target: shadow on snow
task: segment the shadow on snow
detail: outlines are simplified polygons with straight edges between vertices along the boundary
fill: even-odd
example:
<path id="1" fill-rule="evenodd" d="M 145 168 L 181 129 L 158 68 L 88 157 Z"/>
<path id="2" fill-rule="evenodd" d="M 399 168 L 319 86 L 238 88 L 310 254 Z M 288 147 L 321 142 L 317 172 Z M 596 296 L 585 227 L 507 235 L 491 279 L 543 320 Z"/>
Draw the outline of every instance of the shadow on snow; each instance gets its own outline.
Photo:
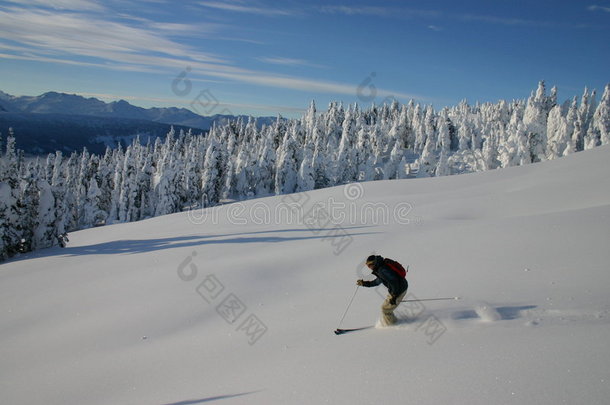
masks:
<path id="1" fill-rule="evenodd" d="M 166 405 L 192 405 L 210 402 L 219 400 L 226 399 L 243 396 L 251 394 L 258 392 L 259 391 L 253 391 L 251 392 L 246 392 L 237 394 L 227 395 L 223 395 L 205 398 L 199 399 L 187 400 L 173 403 L 163 404 Z"/>
<path id="2" fill-rule="evenodd" d="M 113 254 L 136 254 L 168 249 L 191 247 L 213 244 L 277 243 L 306 240 L 319 239 L 332 241 L 342 238 L 351 238 L 355 236 L 377 234 L 381 232 L 348 232 L 353 229 L 368 228 L 368 225 L 355 227 L 334 229 L 288 229 L 213 235 L 188 235 L 168 238 L 123 240 L 118 240 L 83 246 L 61 248 L 57 247 L 43 250 L 17 257 L 12 260 L 22 260 L 36 257 L 63 256 L 76 256 L 96 254 L 100 255 Z M 299 232 L 305 234 L 297 236 L 255 236 L 253 235 L 286 233 Z"/>

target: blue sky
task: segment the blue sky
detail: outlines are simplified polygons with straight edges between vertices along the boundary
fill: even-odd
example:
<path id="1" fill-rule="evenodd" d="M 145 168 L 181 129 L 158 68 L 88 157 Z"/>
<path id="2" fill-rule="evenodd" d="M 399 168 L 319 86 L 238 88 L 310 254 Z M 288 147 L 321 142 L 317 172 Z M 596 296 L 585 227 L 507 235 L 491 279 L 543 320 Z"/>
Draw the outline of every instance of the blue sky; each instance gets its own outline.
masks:
<path id="1" fill-rule="evenodd" d="M 0 90 L 16 95 L 36 95 L 49 91 L 68 92 L 110 100 L 124 99 L 138 106 L 183 106 L 205 115 L 220 113 L 299 116 L 313 99 L 322 111 L 330 101 L 357 102 L 364 107 L 393 97 L 404 103 L 411 99 L 440 108 L 467 99 L 470 103 L 526 98 L 541 79 L 558 87 L 560 99 L 582 94 L 585 85 L 601 92 L 610 79 L 610 0 L 572 1 L 363 1 L 220 1 L 210 0 L 173 2 L 168 0 L 1 0 L 0 5 Z"/>

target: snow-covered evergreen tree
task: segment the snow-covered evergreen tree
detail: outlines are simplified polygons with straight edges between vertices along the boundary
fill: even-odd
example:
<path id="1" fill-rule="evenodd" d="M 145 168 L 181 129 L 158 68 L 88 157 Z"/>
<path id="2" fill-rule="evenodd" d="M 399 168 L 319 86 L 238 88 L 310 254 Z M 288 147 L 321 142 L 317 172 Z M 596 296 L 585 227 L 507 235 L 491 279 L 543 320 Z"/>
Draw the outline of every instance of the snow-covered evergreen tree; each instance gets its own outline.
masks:
<path id="1" fill-rule="evenodd" d="M 298 165 L 298 146 L 295 137 L 297 130 L 296 128 L 297 124 L 293 124 L 289 130 L 285 134 L 284 139 L 277 153 L 278 158 L 277 160 L 275 184 L 275 194 L 287 194 L 295 192 L 297 189 Z"/>
<path id="2" fill-rule="evenodd" d="M 39 215 L 38 211 L 39 203 L 39 171 L 35 169 L 31 163 L 26 168 L 21 181 L 21 194 L 19 200 L 21 236 L 21 242 L 19 251 L 23 253 L 28 252 L 34 249 L 37 243 L 35 240 L 35 231 L 39 224 Z"/>
<path id="3" fill-rule="evenodd" d="M 350 107 L 346 113 L 342 128 L 341 138 L 336 161 L 334 162 L 335 166 L 334 184 L 345 184 L 357 180 L 358 175 L 357 171 L 356 152 L 354 143 L 355 139 L 354 135 L 355 131 L 356 117 L 357 111 L 355 111 Z"/>
<path id="4" fill-rule="evenodd" d="M 89 226 L 93 226 L 103 224 L 106 219 L 106 214 L 100 207 L 102 194 L 97 184 L 96 178 L 91 178 L 89 184 L 88 190 L 85 201 L 85 204 L 83 208 L 83 222 Z"/>
<path id="5" fill-rule="evenodd" d="M 548 117 L 547 134 L 547 151 L 546 153 L 547 159 L 555 159 L 562 156 L 568 145 L 570 138 L 568 131 L 568 126 L 565 119 L 562 114 L 561 108 L 559 105 L 555 105 L 551 110 Z"/>
<path id="6" fill-rule="evenodd" d="M 255 158 L 252 154 L 255 150 L 254 146 L 247 143 L 244 143 L 240 149 L 235 164 L 234 187 L 234 192 L 235 198 L 240 199 L 250 198 L 255 195 Z"/>
<path id="7" fill-rule="evenodd" d="M 435 147 L 436 142 L 431 138 L 433 137 L 428 137 L 422 153 L 418 160 L 418 164 L 420 168 L 421 175 L 432 176 L 436 172 L 437 160 L 437 156 L 436 152 Z"/>
<path id="8" fill-rule="evenodd" d="M 530 155 L 532 162 L 537 162 L 546 159 L 545 152 L 546 147 L 547 119 L 548 111 L 547 109 L 550 103 L 546 93 L 544 81 L 541 81 L 536 92 L 531 94 L 524 112 L 523 120 L 527 133 L 530 146 Z"/>
<path id="9" fill-rule="evenodd" d="M 483 161 L 483 167 L 485 167 L 485 170 L 493 170 L 499 167 L 498 155 L 497 151 L 498 149 L 498 145 L 497 138 L 496 134 L 492 132 L 486 139 L 483 145 L 482 153 Z"/>
<path id="10" fill-rule="evenodd" d="M 114 153 L 112 164 L 113 165 L 112 172 L 112 184 L 110 200 L 109 214 L 107 218 L 108 223 L 111 224 L 119 220 L 120 204 L 120 186 L 122 183 L 122 178 L 124 159 L 123 152 L 119 144 L 118 151 Z"/>
<path id="11" fill-rule="evenodd" d="M 11 233 L 15 222 L 12 218 L 11 207 L 15 202 L 9 183 L 5 181 L 0 181 L 0 260 L 4 260 L 13 254 L 14 242 Z"/>
<path id="12" fill-rule="evenodd" d="M 413 114 L 412 123 L 414 135 L 415 140 L 413 148 L 416 153 L 420 154 L 424 149 L 425 145 L 427 141 L 427 137 L 425 123 L 425 118 L 424 111 L 423 113 L 421 107 L 418 103 L 414 110 Z"/>
<path id="13" fill-rule="evenodd" d="M 473 125 L 470 118 L 470 108 L 464 99 L 458 106 L 457 117 L 458 115 L 458 127 L 457 131 L 458 143 L 458 150 L 463 151 L 470 150 L 473 137 Z"/>
<path id="14" fill-rule="evenodd" d="M 114 187 L 114 175 L 113 152 L 110 148 L 107 148 L 104 155 L 100 160 L 96 172 L 94 176 L 98 183 L 101 195 L 99 199 L 100 203 L 99 207 L 101 211 L 105 213 L 104 223 L 106 222 L 110 213 L 112 202 L 112 198 Z"/>
<path id="15" fill-rule="evenodd" d="M 276 152 L 273 143 L 273 138 L 270 132 L 262 137 L 262 140 L 264 145 L 258 157 L 257 162 L 254 168 L 253 185 L 256 195 L 261 196 L 265 196 L 274 193 L 275 189 Z"/>
<path id="16" fill-rule="evenodd" d="M 408 143 L 409 131 L 407 120 L 408 113 L 406 108 L 402 108 L 398 113 L 398 107 L 393 102 L 393 110 L 396 110 L 395 116 L 389 133 L 389 145 L 391 148 L 389 158 L 384 168 L 384 175 L 386 179 L 392 179 L 401 178 L 404 174 L 405 169 L 403 163 L 401 166 L 405 153 L 405 148 Z"/>
<path id="17" fill-rule="evenodd" d="M 130 145 L 126 150 L 122 170 L 119 197 L 119 205 L 118 220 L 121 222 L 130 222 L 140 219 L 139 216 L 140 208 L 136 201 L 139 197 L 139 193 L 137 179 L 136 159 L 135 154 L 134 145 Z"/>
<path id="18" fill-rule="evenodd" d="M 137 204 L 139 207 L 137 214 L 140 219 L 148 218 L 153 216 L 155 211 L 154 202 L 153 178 L 154 174 L 154 166 L 153 166 L 151 149 L 148 144 L 146 147 L 141 149 L 136 161 L 138 193 Z M 191 165 L 185 167 L 184 175 L 187 179 L 185 181 L 186 187 L 190 187 L 196 190 L 199 183 L 196 170 Z M 99 209 L 103 212 L 101 203 L 103 194 L 100 189 L 100 196 L 95 198 L 99 201 Z M 192 204 L 196 202 L 197 194 L 194 194 L 189 202 Z M 193 153 L 197 152 L 193 149 Z"/>
<path id="19" fill-rule="evenodd" d="M 403 178 L 405 170 L 404 161 L 405 156 L 404 149 L 402 146 L 402 142 L 398 141 L 395 142 L 393 147 L 388 161 L 385 166 L 384 170 L 384 174 L 386 179 L 392 179 Z"/>
<path id="20" fill-rule="evenodd" d="M 440 157 L 439 157 L 437 165 L 434 172 L 435 176 L 439 177 L 440 176 L 446 176 L 451 174 L 451 172 L 449 166 L 449 156 L 448 158 L 449 153 L 446 149 L 441 149 Z"/>
<path id="21" fill-rule="evenodd" d="M 610 143 L 610 84 L 607 84 L 599 104 L 597 107 L 593 116 L 591 124 L 587 133 L 588 135 L 589 141 L 587 145 L 585 145 L 585 149 L 594 147 L 600 145 L 606 145 Z"/>
<path id="22" fill-rule="evenodd" d="M 581 151 L 585 149 L 585 138 L 589 128 L 595 107 L 595 99 L 596 93 L 595 91 L 589 92 L 588 88 L 585 88 L 577 114 L 577 119 L 573 126 L 575 127 L 572 139 L 576 151 Z"/>
<path id="23" fill-rule="evenodd" d="M 324 131 L 328 142 L 325 149 L 328 151 L 330 160 L 333 161 L 336 159 L 336 153 L 338 149 L 342 133 L 342 124 L 344 120 L 345 112 L 342 105 L 338 103 L 330 103 L 328 111 L 325 116 L 324 125 Z"/>
<path id="24" fill-rule="evenodd" d="M 312 128 L 312 140 L 314 149 L 313 154 L 312 163 L 314 179 L 314 189 L 329 187 L 332 183 L 332 174 L 330 170 L 332 167 L 330 163 L 329 152 L 327 151 L 328 139 L 327 133 L 326 133 L 319 123 Z"/>
<path id="25" fill-rule="evenodd" d="M 215 205 L 219 203 L 221 199 L 225 178 L 226 162 L 225 155 L 222 144 L 212 137 L 205 156 L 202 178 L 202 192 L 205 198 L 205 201 L 210 205 Z"/>
<path id="26" fill-rule="evenodd" d="M 605 145 L 610 144 L 610 84 L 607 84 L 601 99 L 593 117 L 593 122 L 591 125 L 597 133 L 596 137 L 599 137 L 600 144 Z"/>
<path id="27" fill-rule="evenodd" d="M 39 193 L 38 201 L 37 214 L 38 221 L 34 231 L 33 242 L 33 249 L 37 249 L 47 247 L 54 245 L 58 236 L 55 232 L 56 212 L 55 208 L 56 204 L 51 186 L 46 179 L 39 179 L 37 188 Z"/>
<path id="28" fill-rule="evenodd" d="M 305 143 L 303 151 L 303 158 L 298 172 L 297 185 L 296 192 L 303 192 L 313 190 L 315 187 L 315 181 L 316 181 L 313 162 L 314 156 L 313 145 L 310 143 Z"/>
<path id="29" fill-rule="evenodd" d="M 6 258 L 11 256 L 19 252 L 23 232 L 22 225 L 24 219 L 20 216 L 24 214 L 20 201 L 20 194 L 19 161 L 17 151 L 15 147 L 15 139 L 11 130 L 6 142 L 6 151 L 2 160 L 0 180 L 0 196 L 2 203 L 0 207 L 0 221 L 3 227 L 2 232 L 2 256 Z"/>

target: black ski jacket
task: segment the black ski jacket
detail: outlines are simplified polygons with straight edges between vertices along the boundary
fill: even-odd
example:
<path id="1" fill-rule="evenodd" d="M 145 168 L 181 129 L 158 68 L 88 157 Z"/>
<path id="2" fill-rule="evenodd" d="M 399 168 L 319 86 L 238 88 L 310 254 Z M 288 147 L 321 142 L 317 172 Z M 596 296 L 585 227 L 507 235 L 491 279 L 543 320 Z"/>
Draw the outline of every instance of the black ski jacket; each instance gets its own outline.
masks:
<path id="1" fill-rule="evenodd" d="M 379 255 L 372 272 L 376 279 L 371 281 L 364 281 L 362 286 L 369 287 L 373 287 L 383 283 L 383 285 L 387 287 L 389 293 L 393 298 L 397 298 L 402 293 L 407 290 L 408 286 L 407 280 L 385 265 L 382 258 Z"/>

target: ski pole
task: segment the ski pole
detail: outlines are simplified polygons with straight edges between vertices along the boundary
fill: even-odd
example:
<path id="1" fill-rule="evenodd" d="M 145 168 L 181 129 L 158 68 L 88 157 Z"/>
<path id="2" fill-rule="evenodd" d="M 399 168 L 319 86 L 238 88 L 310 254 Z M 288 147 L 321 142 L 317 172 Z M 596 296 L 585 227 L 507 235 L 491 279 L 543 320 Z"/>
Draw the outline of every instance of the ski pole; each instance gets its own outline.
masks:
<path id="1" fill-rule="evenodd" d="M 449 298 L 436 298 L 418 299 L 403 300 L 400 302 L 413 302 L 426 301 L 445 300 L 458 300 L 462 298 L 460 297 L 451 297 Z"/>
<path id="2" fill-rule="evenodd" d="M 343 321 L 348 311 L 351 306 L 353 301 L 360 286 L 358 285 L 357 285 L 354 293 L 341 319 L 337 328 L 337 331 L 341 326 Z"/>

